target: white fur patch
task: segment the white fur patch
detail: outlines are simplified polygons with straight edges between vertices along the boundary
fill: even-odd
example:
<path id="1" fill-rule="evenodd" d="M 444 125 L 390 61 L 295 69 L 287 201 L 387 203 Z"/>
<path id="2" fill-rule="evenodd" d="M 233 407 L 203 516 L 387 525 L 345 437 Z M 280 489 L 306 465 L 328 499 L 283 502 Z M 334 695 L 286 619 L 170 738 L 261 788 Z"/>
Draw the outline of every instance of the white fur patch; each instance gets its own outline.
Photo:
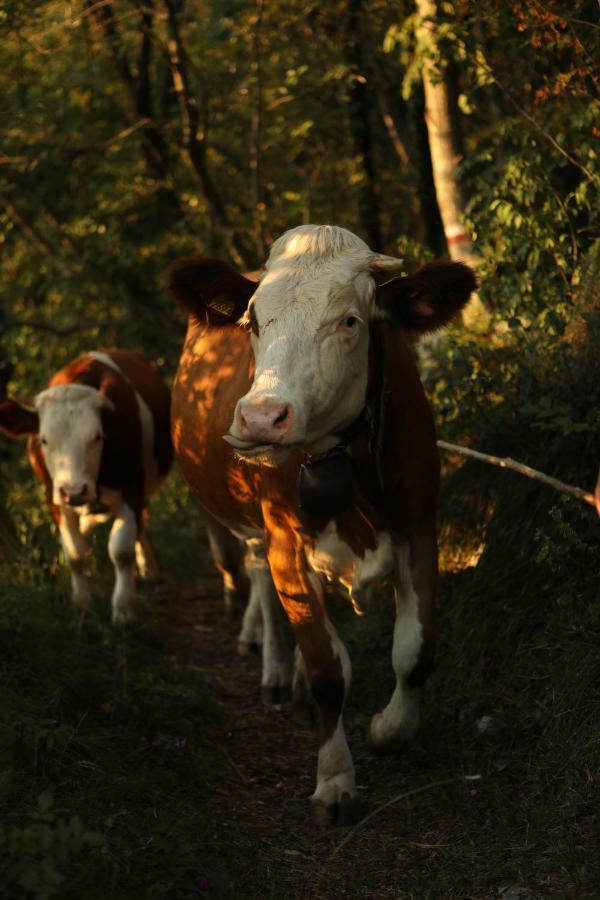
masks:
<path id="1" fill-rule="evenodd" d="M 112 406 L 111 401 L 93 387 L 77 384 L 51 386 L 36 396 L 35 405 L 39 414 L 39 440 L 46 467 L 53 483 L 53 502 L 57 505 L 62 505 L 61 489 L 77 493 L 85 488 L 88 501 L 96 498 L 96 485 L 101 461 L 103 432 L 100 410 L 104 407 Z"/>
<path id="2" fill-rule="evenodd" d="M 336 435 L 356 418 L 364 406 L 368 373 L 369 320 L 374 316 L 375 283 L 371 266 L 385 263 L 357 236 L 340 227 L 305 225 L 287 232 L 274 243 L 263 275 L 252 301 L 259 332 L 252 340 L 256 364 L 254 381 L 250 390 L 238 403 L 230 431 L 230 437 L 258 445 L 268 442 L 267 438 L 260 439 L 252 412 L 269 402 L 288 406 L 291 414 L 282 444 L 299 445 L 314 452 L 321 452 L 337 443 Z"/>
<path id="3" fill-rule="evenodd" d="M 372 587 L 377 581 L 391 572 L 394 567 L 394 555 L 392 542 L 388 532 L 380 532 L 377 536 L 377 545 L 375 549 L 366 551 L 364 557 L 357 556 L 349 545 L 340 538 L 335 521 L 330 521 L 324 531 L 317 536 L 313 551 L 306 554 L 309 564 L 314 571 L 324 575 L 330 581 L 339 580 L 347 589 L 355 607 L 359 607 L 367 599 Z"/>
<path id="4" fill-rule="evenodd" d="M 380 749 L 401 744 L 412 738 L 418 726 L 419 720 L 419 689 L 406 687 L 405 679 L 415 667 L 423 643 L 421 623 L 419 617 L 419 599 L 414 587 L 410 565 L 410 557 L 408 545 L 396 548 L 396 586 L 395 590 L 396 610 L 392 656 L 392 664 L 396 678 L 396 685 L 390 701 L 381 712 L 373 716 L 370 727 L 371 742 Z"/>

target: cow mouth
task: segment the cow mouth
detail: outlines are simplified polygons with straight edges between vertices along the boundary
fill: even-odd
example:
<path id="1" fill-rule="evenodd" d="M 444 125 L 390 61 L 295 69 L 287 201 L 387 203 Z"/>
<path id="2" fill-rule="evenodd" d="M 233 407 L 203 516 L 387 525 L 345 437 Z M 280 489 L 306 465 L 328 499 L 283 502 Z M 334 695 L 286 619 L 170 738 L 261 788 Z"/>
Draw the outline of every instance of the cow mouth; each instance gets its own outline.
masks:
<path id="1" fill-rule="evenodd" d="M 230 434 L 225 434 L 222 438 L 234 449 L 236 457 L 240 460 L 260 466 L 277 467 L 285 461 L 291 451 L 297 449 L 296 445 L 275 443 L 258 444 L 250 441 L 244 441 Z"/>
<path id="2" fill-rule="evenodd" d="M 266 453 L 271 453 L 277 450 L 280 445 L 274 444 L 258 444 L 254 442 L 242 440 L 230 434 L 225 434 L 222 438 L 234 448 L 239 455 L 244 456 L 252 457 Z"/>

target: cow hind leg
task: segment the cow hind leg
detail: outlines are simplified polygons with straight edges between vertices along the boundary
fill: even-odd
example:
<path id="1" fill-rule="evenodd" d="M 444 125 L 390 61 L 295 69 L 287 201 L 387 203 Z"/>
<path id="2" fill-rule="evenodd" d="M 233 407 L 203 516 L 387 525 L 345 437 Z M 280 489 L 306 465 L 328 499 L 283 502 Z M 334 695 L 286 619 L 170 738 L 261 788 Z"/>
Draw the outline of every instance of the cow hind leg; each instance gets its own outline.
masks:
<path id="1" fill-rule="evenodd" d="M 135 558 L 137 570 L 141 578 L 145 581 L 152 581 L 158 584 L 161 580 L 160 571 L 155 557 L 145 532 L 146 531 L 142 531 L 135 545 Z"/>
<path id="2" fill-rule="evenodd" d="M 435 535 L 429 534 L 409 545 L 401 545 L 395 549 L 396 559 L 395 596 L 396 614 L 393 642 L 392 664 L 396 678 L 396 684 L 390 701 L 382 711 L 373 716 L 370 725 L 369 738 L 372 747 L 379 751 L 398 750 L 412 739 L 419 725 L 420 688 L 430 668 L 431 648 L 431 619 L 433 595 L 437 573 L 437 555 Z"/>
<path id="3" fill-rule="evenodd" d="M 262 659 L 261 700 L 268 706 L 278 705 L 291 698 L 292 662 L 292 653 L 287 631 L 289 627 L 272 579 L 262 540 L 252 539 L 246 542 L 246 567 L 251 583 L 251 589 L 248 609 L 255 614 L 258 610 L 262 635 Z M 242 631 L 238 639 L 238 647 L 243 646 L 246 642 L 256 640 L 256 632 L 252 633 L 252 627 L 256 627 L 256 622 L 248 622 L 245 615 Z"/>
<path id="4" fill-rule="evenodd" d="M 76 512 L 68 507 L 61 508 L 59 527 L 61 541 L 65 557 L 70 570 L 72 597 L 74 604 L 84 609 L 89 608 L 91 597 L 85 570 L 88 550 L 85 538 L 80 529 L 79 518 Z"/>
<path id="5" fill-rule="evenodd" d="M 134 598 L 135 558 L 135 548 L 138 535 L 138 526 L 135 512 L 125 503 L 121 503 L 116 515 L 110 534 L 108 546 L 109 555 L 115 570 L 115 583 L 112 598 L 112 622 L 117 625 L 125 624 L 134 618 L 133 602 Z"/>
<path id="6" fill-rule="evenodd" d="M 232 617 L 236 611 L 245 607 L 248 601 L 250 590 L 250 582 L 244 567 L 245 548 L 242 541 L 233 534 L 224 526 L 205 511 L 205 516 L 209 541 L 213 562 L 223 578 L 225 612 Z"/>

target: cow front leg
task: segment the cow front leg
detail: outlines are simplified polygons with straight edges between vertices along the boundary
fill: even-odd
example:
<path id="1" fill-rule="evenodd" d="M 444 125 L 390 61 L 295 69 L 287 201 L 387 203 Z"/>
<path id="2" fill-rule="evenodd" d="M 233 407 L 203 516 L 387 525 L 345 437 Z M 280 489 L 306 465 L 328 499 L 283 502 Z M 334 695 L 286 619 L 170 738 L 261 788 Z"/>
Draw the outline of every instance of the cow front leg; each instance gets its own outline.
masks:
<path id="1" fill-rule="evenodd" d="M 115 582 L 112 598 L 112 620 L 115 625 L 125 624 L 134 618 L 133 603 L 134 596 L 135 562 L 135 548 L 138 535 L 138 520 L 132 508 L 126 503 L 122 502 L 118 508 L 109 538 L 108 551 L 115 570 Z"/>
<path id="2" fill-rule="evenodd" d="M 315 819 L 320 824 L 348 825 L 356 821 L 359 812 L 356 800 L 355 769 L 345 734 L 343 719 L 343 709 L 351 678 L 351 665 L 349 656 L 333 625 L 323 612 L 323 617 L 312 622 L 300 624 L 295 630 L 305 665 L 307 678 L 317 708 L 319 727 L 319 746 L 316 788 L 311 797 Z"/>
<path id="3" fill-rule="evenodd" d="M 395 593 L 396 615 L 393 641 L 392 664 L 396 678 L 395 688 L 388 705 L 371 719 L 369 735 L 371 745 L 375 750 L 384 751 L 399 749 L 413 738 L 419 724 L 420 689 L 431 668 L 433 639 L 432 630 L 433 600 L 437 575 L 437 542 L 434 530 L 416 536 L 408 543 L 395 547 Z"/>
<path id="4" fill-rule="evenodd" d="M 219 571 L 223 579 L 224 598 L 225 612 L 232 617 L 236 610 L 244 608 L 248 602 L 250 591 L 250 582 L 244 567 L 245 548 L 242 541 L 233 534 L 205 510 L 205 516 L 210 548 L 214 564 Z"/>
<path id="5" fill-rule="evenodd" d="M 246 540 L 246 570 L 251 580 L 251 589 L 249 605 L 250 610 L 257 605 L 260 616 L 260 625 L 262 632 L 262 660 L 261 699 L 266 706 L 276 706 L 291 698 L 292 656 L 291 649 L 286 631 L 287 622 L 274 584 L 265 554 L 263 541 L 259 539 Z M 243 644 L 243 633 L 238 640 L 238 645 Z"/>
<path id="6" fill-rule="evenodd" d="M 80 529 L 79 517 L 75 511 L 68 507 L 61 507 L 60 512 L 59 530 L 64 554 L 69 568 L 71 580 L 71 592 L 73 603 L 83 609 L 87 609 L 91 601 L 91 596 L 86 575 L 86 562 L 88 554 L 88 550 L 85 538 Z"/>

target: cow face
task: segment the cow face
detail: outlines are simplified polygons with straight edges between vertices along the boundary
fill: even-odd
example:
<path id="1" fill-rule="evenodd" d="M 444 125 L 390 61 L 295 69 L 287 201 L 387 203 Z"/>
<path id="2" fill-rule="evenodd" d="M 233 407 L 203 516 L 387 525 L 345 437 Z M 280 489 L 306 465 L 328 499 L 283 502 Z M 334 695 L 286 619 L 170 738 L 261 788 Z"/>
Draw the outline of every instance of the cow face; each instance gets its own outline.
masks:
<path id="1" fill-rule="evenodd" d="M 97 390 L 84 385 L 68 384 L 49 388 L 37 395 L 32 408 L 13 400 L 8 401 L 0 406 L 0 428 L 9 436 L 15 438 L 37 434 L 47 471 L 52 480 L 53 503 L 57 505 L 81 506 L 93 501 L 97 495 L 96 487 L 100 466 L 104 436 L 101 411 L 114 408 L 111 401 Z"/>
<path id="2" fill-rule="evenodd" d="M 331 226 L 302 226 L 286 233 L 274 243 L 258 288 L 240 275 L 234 285 L 228 267 L 217 277 L 214 261 L 184 261 L 172 271 L 171 288 L 180 301 L 200 319 L 203 314 L 207 322 L 221 324 L 229 309 L 232 322 L 246 310 L 241 321 L 251 329 L 255 364 L 254 382 L 247 394 L 238 401 L 229 434 L 224 437 L 246 459 L 278 466 L 295 447 L 319 454 L 335 446 L 346 428 L 359 416 L 365 404 L 368 376 L 369 322 L 383 318 L 415 335 L 434 329 L 448 321 L 466 302 L 477 284 L 471 269 L 459 263 L 434 263 L 423 267 L 411 276 L 389 277 L 401 267 L 401 261 L 373 253 L 361 239 L 344 229 Z"/>

